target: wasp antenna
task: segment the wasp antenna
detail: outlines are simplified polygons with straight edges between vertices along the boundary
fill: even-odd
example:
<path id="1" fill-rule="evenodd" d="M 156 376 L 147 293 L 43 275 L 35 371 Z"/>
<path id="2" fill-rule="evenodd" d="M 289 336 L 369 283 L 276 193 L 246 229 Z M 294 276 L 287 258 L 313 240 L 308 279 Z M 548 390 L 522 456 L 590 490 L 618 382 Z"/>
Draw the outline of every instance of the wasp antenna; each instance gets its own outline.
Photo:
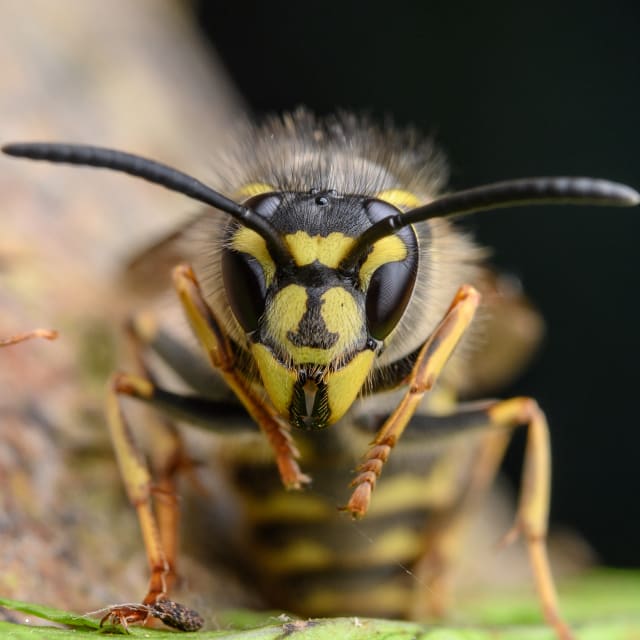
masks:
<path id="1" fill-rule="evenodd" d="M 428 204 L 381 220 L 373 225 L 360 236 L 340 265 L 345 270 L 354 268 L 359 260 L 375 242 L 384 237 L 390 235 L 407 226 L 438 217 L 454 217 L 502 207 L 547 204 L 570 204 L 616 206 L 634 206 L 640 203 L 640 194 L 630 187 L 626 185 L 605 180 L 581 177 L 541 177 L 506 181 L 466 190 L 443 196 Z"/>
<path id="2" fill-rule="evenodd" d="M 274 261 L 284 263 L 291 261 L 290 252 L 278 232 L 267 220 L 250 209 L 224 196 L 193 177 L 166 165 L 137 155 L 107 148 L 77 144 L 43 143 L 13 143 L 2 146 L 2 151 L 7 155 L 45 161 L 109 169 L 129 174 L 159 185 L 225 212 L 260 235 L 265 241 Z"/>

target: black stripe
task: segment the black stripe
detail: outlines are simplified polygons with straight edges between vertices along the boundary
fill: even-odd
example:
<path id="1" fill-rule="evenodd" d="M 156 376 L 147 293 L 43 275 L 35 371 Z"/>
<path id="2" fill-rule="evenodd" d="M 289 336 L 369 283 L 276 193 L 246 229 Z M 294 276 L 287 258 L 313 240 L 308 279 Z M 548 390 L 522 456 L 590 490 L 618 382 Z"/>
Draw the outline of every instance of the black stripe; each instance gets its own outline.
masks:
<path id="1" fill-rule="evenodd" d="M 307 571 L 288 574 L 277 581 L 282 591 L 294 591 L 302 599 L 315 591 L 326 590 L 338 592 L 346 592 L 369 591 L 378 586 L 394 584 L 401 587 L 405 585 L 413 586 L 415 578 L 407 573 L 407 568 L 398 564 L 389 564 L 373 567 L 368 566 L 356 568 L 346 567 L 327 570 Z"/>

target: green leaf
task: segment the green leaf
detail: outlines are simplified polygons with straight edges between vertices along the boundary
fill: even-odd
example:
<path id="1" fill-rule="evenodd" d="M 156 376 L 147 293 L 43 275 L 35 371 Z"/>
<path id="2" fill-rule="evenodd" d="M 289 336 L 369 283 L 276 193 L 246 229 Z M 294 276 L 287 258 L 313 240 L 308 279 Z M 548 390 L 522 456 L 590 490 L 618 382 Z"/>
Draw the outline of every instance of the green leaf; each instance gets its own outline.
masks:
<path id="1" fill-rule="evenodd" d="M 67 625 L 75 628 L 97 630 L 100 628 L 99 621 L 92 618 L 71 613 L 61 610 L 45 606 L 2 598 L 0 598 L 0 606 L 59 624 L 63 625 Z"/>
<path id="2" fill-rule="evenodd" d="M 216 616 L 216 623 L 224 629 L 202 631 L 188 634 L 167 630 L 130 627 L 131 638 L 149 638 L 153 640 L 174 640 L 191 637 L 204 640 L 556 640 L 553 631 L 542 623 L 535 598 L 510 594 L 498 597 L 477 597 L 465 610 L 465 624 L 455 626 L 430 625 L 387 620 L 343 618 L 302 621 L 271 613 L 244 611 L 227 611 Z M 640 640 L 640 572 L 610 571 L 597 571 L 562 588 L 562 609 L 579 640 Z M 97 620 L 42 606 L 0 598 L 0 606 L 63 625 L 68 628 L 35 627 L 0 621 L 0 637 L 12 640 L 94 640 L 122 631 L 112 627 L 100 630 Z"/>

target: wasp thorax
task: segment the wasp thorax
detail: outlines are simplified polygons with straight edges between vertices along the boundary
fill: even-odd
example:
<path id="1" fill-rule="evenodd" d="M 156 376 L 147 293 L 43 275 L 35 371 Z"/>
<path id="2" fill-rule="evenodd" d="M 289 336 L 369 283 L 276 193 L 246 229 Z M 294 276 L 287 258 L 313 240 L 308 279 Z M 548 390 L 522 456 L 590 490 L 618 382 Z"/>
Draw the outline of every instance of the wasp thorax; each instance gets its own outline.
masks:
<path id="1" fill-rule="evenodd" d="M 270 193 L 252 198 L 247 205 L 268 219 L 281 235 L 290 255 L 285 264 L 277 263 L 269 251 L 265 239 L 256 232 L 235 223 L 229 229 L 222 262 L 224 283 L 232 312 L 250 340 L 250 348 L 266 390 L 275 408 L 295 425 L 304 428 L 322 428 L 337 421 L 348 410 L 363 386 L 386 337 L 398 323 L 411 296 L 417 267 L 417 242 L 411 228 L 379 240 L 354 268 L 344 269 L 342 263 L 360 234 L 383 216 L 400 213 L 395 207 L 378 200 L 356 196 L 340 196 L 331 191 L 312 190 L 308 193 Z"/>

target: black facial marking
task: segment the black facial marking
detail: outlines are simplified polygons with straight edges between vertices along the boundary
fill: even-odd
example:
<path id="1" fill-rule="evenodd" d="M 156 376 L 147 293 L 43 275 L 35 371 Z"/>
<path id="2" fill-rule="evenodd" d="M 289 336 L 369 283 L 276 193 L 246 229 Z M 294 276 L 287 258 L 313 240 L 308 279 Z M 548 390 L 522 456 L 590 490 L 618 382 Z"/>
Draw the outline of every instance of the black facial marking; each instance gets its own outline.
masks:
<path id="1" fill-rule="evenodd" d="M 327 349 L 335 345 L 339 337 L 338 333 L 330 332 L 327 328 L 321 313 L 321 308 L 324 303 L 318 296 L 316 292 L 307 290 L 306 310 L 301 319 L 295 332 L 291 331 L 287 332 L 287 337 L 296 347 L 310 347 L 314 348 Z"/>

